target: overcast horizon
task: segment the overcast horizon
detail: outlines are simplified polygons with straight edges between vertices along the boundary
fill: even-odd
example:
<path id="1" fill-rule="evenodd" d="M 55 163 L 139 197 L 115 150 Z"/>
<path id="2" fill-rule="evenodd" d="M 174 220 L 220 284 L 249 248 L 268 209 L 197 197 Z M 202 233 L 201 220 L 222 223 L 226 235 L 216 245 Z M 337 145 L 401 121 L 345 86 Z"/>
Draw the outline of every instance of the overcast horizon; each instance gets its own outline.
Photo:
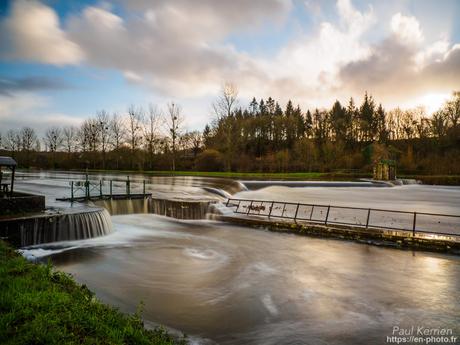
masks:
<path id="1" fill-rule="evenodd" d="M 30 1 L 0 1 L 0 131 L 27 125 L 41 133 L 46 126 L 77 124 L 102 109 L 112 112 L 125 113 L 130 104 L 147 106 L 150 102 L 163 109 L 169 100 L 181 104 L 188 130 L 202 129 L 212 118 L 211 103 L 217 96 L 223 83 L 230 82 L 238 87 L 241 106 L 245 107 L 253 96 L 258 99 L 272 97 L 284 104 L 289 98 L 304 109 L 331 107 L 334 99 L 346 103 L 351 96 L 360 104 L 365 90 L 389 110 L 397 106 L 404 108 L 424 106 L 428 114 L 435 110 L 456 90 L 460 90 L 460 26 L 454 15 L 460 13 L 460 1 L 312 1 L 265 0 L 245 1 L 143 1 L 60 1 L 54 0 Z"/>

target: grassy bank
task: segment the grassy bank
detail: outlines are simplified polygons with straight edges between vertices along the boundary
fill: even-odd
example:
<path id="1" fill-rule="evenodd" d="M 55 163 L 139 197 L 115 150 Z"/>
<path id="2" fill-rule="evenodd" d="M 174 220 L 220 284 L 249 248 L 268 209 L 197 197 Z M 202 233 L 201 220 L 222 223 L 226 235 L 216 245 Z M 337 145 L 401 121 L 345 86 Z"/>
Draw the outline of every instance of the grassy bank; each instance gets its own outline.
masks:
<path id="1" fill-rule="evenodd" d="M 372 174 L 363 172 L 331 172 L 327 173 L 315 172 L 270 173 L 256 172 L 215 172 L 181 171 L 151 171 L 129 170 L 112 170 L 90 169 L 87 171 L 93 173 L 98 173 L 121 174 L 125 175 L 134 174 L 144 174 L 152 176 L 190 176 L 205 177 L 228 178 L 246 180 L 267 180 L 316 181 L 351 181 L 363 178 L 372 178 Z M 423 184 L 440 185 L 460 185 L 460 175 L 428 175 L 406 174 L 401 173 L 397 175 L 400 178 L 414 179 L 422 181 Z M 70 171 L 81 172 L 83 170 L 68 170 Z M 21 171 L 27 171 L 25 168 Z"/>
<path id="2" fill-rule="evenodd" d="M 139 314 L 125 315 L 113 308 L 99 302 L 87 288 L 78 284 L 67 274 L 53 270 L 51 265 L 39 265 L 31 263 L 18 254 L 4 242 L 0 240 L 0 343 L 5 344 L 169 344 L 184 344 L 185 340 L 176 341 L 162 329 L 146 330 Z"/>
<path id="3" fill-rule="evenodd" d="M 353 173 L 337 172 L 331 173 L 309 172 L 275 173 L 251 172 L 209 172 L 187 171 L 147 171 L 125 170 L 100 170 L 90 169 L 89 172 L 96 173 L 128 174 L 133 174 L 140 173 L 153 176 L 192 176 L 205 177 L 228 178 L 238 179 L 269 180 L 351 180 L 361 178 L 370 178 L 372 174 L 360 173 L 357 174 Z"/>

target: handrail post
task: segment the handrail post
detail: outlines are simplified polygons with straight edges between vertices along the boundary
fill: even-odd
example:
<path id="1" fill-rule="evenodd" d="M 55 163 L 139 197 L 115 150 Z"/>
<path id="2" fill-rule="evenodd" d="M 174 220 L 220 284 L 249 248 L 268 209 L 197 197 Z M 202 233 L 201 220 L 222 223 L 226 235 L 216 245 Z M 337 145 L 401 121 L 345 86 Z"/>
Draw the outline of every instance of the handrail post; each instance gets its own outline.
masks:
<path id="1" fill-rule="evenodd" d="M 327 222 L 329 214 L 330 208 L 330 204 L 327 209 L 326 217 L 325 221 L 325 225 L 327 225 Z"/>
<path id="2" fill-rule="evenodd" d="M 101 179 L 99 184 L 100 194 L 101 199 L 103 195 L 102 185 L 102 181 Z"/>
<path id="3" fill-rule="evenodd" d="M 270 210 L 268 216 L 269 219 L 270 217 L 271 216 L 274 204 L 274 201 L 271 202 Z"/>
<path id="4" fill-rule="evenodd" d="M 285 209 L 286 207 L 286 203 L 284 203 L 282 212 L 281 217 L 282 219 L 284 216 Z"/>
<path id="5" fill-rule="evenodd" d="M 415 238 L 416 226 L 416 214 L 418 213 L 414 212 L 413 225 L 413 229 L 412 229 L 413 235 Z"/>
<path id="6" fill-rule="evenodd" d="M 235 211 L 235 213 L 238 213 L 238 210 L 240 206 L 241 202 L 241 200 L 239 200 L 237 207 Z"/>
<path id="7" fill-rule="evenodd" d="M 129 176 L 127 176 L 126 187 L 126 192 L 127 196 L 130 196 L 130 180 Z"/>
<path id="8" fill-rule="evenodd" d="M 294 217 L 294 220 L 295 222 L 297 217 L 300 204 L 298 202 L 296 209 Z"/>
<path id="9" fill-rule="evenodd" d="M 110 180 L 110 196 L 111 200 L 113 197 L 112 188 L 113 180 Z"/>
<path id="10" fill-rule="evenodd" d="M 312 205 L 312 207 L 310 215 L 309 220 L 312 220 L 313 211 L 314 209 L 314 205 Z"/>
<path id="11" fill-rule="evenodd" d="M 366 223 L 366 229 L 368 228 L 370 217 L 371 210 L 369 207 L 368 211 Z"/>
<path id="12" fill-rule="evenodd" d="M 226 204 L 226 206 L 227 208 L 230 201 L 230 198 L 228 198 Z"/>
<path id="13" fill-rule="evenodd" d="M 73 189 L 74 185 L 74 183 L 75 182 L 71 181 L 71 202 L 73 202 L 74 198 L 74 187 Z"/>
<path id="14" fill-rule="evenodd" d="M 143 181 L 143 196 L 145 196 L 146 192 L 145 194 L 146 190 L 146 183 L 144 179 Z"/>
<path id="15" fill-rule="evenodd" d="M 251 200 L 251 202 L 249 206 L 248 207 L 247 215 L 249 215 L 249 213 L 250 213 L 253 202 L 253 200 Z"/>
<path id="16" fill-rule="evenodd" d="M 90 199 L 90 194 L 89 185 L 88 174 L 86 174 L 85 187 L 85 189 L 86 199 Z"/>

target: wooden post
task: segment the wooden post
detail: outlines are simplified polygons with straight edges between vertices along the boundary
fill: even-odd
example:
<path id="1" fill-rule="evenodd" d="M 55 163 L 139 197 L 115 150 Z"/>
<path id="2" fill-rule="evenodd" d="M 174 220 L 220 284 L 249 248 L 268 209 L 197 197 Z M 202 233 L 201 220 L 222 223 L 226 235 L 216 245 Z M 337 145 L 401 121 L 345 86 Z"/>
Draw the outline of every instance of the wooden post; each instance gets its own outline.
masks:
<path id="1" fill-rule="evenodd" d="M 327 222 L 330 209 L 330 207 L 329 205 L 327 211 L 326 216 L 325 223 L 327 226 Z"/>
<path id="2" fill-rule="evenodd" d="M 90 197 L 89 182 L 88 178 L 88 174 L 86 174 L 85 187 L 85 191 L 86 199 L 89 199 Z"/>
<path id="3" fill-rule="evenodd" d="M 13 166 L 12 171 L 11 186 L 10 193 L 10 197 L 13 197 L 14 186 L 15 172 L 15 166 Z"/>
<path id="4" fill-rule="evenodd" d="M 413 225 L 413 230 L 412 228 L 413 232 L 413 236 L 415 236 L 416 228 L 416 214 L 418 213 L 414 212 Z"/>
<path id="5" fill-rule="evenodd" d="M 366 223 L 366 229 L 368 228 L 370 217 L 371 210 L 369 207 L 368 211 Z"/>

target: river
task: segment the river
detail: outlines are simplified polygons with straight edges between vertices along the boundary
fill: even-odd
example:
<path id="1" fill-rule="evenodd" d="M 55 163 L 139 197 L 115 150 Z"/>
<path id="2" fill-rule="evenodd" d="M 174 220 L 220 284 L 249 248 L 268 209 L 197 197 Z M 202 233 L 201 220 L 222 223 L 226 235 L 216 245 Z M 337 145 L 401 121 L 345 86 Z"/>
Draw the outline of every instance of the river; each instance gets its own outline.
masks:
<path id="1" fill-rule="evenodd" d="M 143 304 L 143 316 L 147 325 L 161 324 L 189 335 L 193 342 L 203 344 L 384 344 L 394 326 L 409 327 L 451 328 L 456 335 L 460 335 L 460 256 L 406 251 L 337 240 L 312 238 L 253 229 L 209 220 L 177 220 L 151 214 L 112 216 L 115 232 L 103 237 L 78 241 L 54 243 L 29 249 L 24 254 L 44 260 L 51 259 L 57 268 L 72 274 L 79 282 L 87 285 L 102 301 L 114 305 L 127 312 L 134 312 L 139 304 Z M 289 188 L 284 186 L 270 186 L 254 191 L 245 191 L 236 183 L 210 179 L 175 179 L 150 180 L 147 190 L 175 197 L 179 192 L 181 198 L 222 198 L 211 188 L 219 188 L 237 196 L 324 203 L 358 206 L 371 203 L 404 209 L 458 214 L 460 202 L 460 187 L 405 186 L 392 188 L 378 187 L 330 186 Z M 54 206 L 65 206 L 51 200 L 66 191 L 69 176 L 47 174 L 26 176 L 18 182 L 18 189 L 45 193 Z"/>

